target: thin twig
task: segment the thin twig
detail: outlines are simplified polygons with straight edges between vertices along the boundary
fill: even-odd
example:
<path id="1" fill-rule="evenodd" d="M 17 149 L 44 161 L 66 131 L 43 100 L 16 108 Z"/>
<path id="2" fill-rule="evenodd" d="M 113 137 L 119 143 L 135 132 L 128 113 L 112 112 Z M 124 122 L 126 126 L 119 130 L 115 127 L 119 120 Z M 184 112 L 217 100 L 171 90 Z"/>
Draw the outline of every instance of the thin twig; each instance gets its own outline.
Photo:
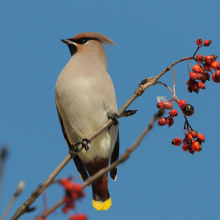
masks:
<path id="1" fill-rule="evenodd" d="M 48 210 L 47 201 L 47 197 L 46 192 L 45 190 L 42 194 L 43 204 L 43 209 L 44 211 Z"/>
<path id="2" fill-rule="evenodd" d="M 176 95 L 175 94 L 175 73 L 173 69 L 171 67 L 170 69 L 172 70 L 173 76 L 173 98 L 174 100 Z"/>
<path id="3" fill-rule="evenodd" d="M 64 159 L 50 175 L 43 184 L 39 187 L 35 191 L 27 200 L 27 201 L 20 206 L 14 215 L 11 220 L 14 220 L 18 219 L 21 215 L 25 213 L 27 209 L 40 195 L 53 181 L 54 179 L 59 173 L 66 165 L 76 154 L 77 153 L 71 153 L 73 154 L 68 153 L 66 157 Z M 175 62 L 166 68 L 159 74 L 155 77 L 151 77 L 145 82 L 147 83 L 142 84 L 136 89 L 134 93 L 130 98 L 122 107 L 117 113 L 119 117 L 121 117 L 127 108 L 135 99 L 143 94 L 145 90 L 152 86 L 156 84 L 157 80 L 162 76 L 168 71 L 169 71 L 171 67 L 179 63 L 188 59 L 196 59 L 192 57 L 187 57 L 179 60 Z M 110 118 L 106 124 L 105 124 L 92 135 L 88 138 L 91 141 L 107 128 L 114 122 Z M 78 148 L 79 151 L 83 149 L 81 144 Z M 95 182 L 96 179 L 93 178 Z M 116 163 L 115 168 L 117 165 Z"/>
<path id="4" fill-rule="evenodd" d="M 173 93 L 173 91 L 170 87 L 165 84 L 161 82 L 157 81 L 156 84 L 160 84 L 166 87 L 167 88 Z M 179 100 L 175 94 L 175 99 L 178 103 L 179 101 Z"/>
<path id="5" fill-rule="evenodd" d="M 16 190 L 16 191 L 13 196 L 9 204 L 3 214 L 0 220 L 4 220 L 8 213 L 12 207 L 15 201 L 19 195 L 20 195 L 24 188 L 24 181 L 20 181 L 20 182 L 17 187 Z"/>
<path id="6" fill-rule="evenodd" d="M 0 220 L 4 220 L 8 213 L 12 207 L 16 199 L 16 196 L 14 195 L 11 200 L 9 204 L 3 214 L 3 215 Z"/>
<path id="7" fill-rule="evenodd" d="M 41 215 L 40 216 L 41 218 L 45 218 L 45 220 L 47 216 L 53 212 L 63 204 L 64 204 L 64 202 L 62 198 L 61 200 L 60 200 L 47 210 Z"/>
<path id="8" fill-rule="evenodd" d="M 3 176 L 5 161 L 7 157 L 8 151 L 8 150 L 7 146 L 2 146 L 0 156 L 0 200 L 2 196 L 2 188 Z"/>
<path id="9" fill-rule="evenodd" d="M 190 67 L 189 62 L 190 64 L 190 59 L 188 59 L 188 66 L 189 76 L 190 74 Z"/>
<path id="10" fill-rule="evenodd" d="M 197 49 L 194 54 L 193 57 L 193 59 L 200 48 L 200 46 L 198 46 Z"/>

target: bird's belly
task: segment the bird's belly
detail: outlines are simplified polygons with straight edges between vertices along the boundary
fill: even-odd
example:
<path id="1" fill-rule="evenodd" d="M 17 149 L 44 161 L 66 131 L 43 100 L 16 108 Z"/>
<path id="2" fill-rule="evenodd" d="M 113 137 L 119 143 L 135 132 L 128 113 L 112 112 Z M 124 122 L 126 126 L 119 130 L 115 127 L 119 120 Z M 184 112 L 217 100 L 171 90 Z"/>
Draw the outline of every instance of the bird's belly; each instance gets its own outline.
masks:
<path id="1" fill-rule="evenodd" d="M 95 162 L 101 159 L 108 158 L 110 158 L 111 155 L 117 138 L 118 128 L 114 126 L 110 129 L 110 133 L 108 130 L 108 129 L 94 139 L 89 146 L 89 150 L 86 152 L 84 149 L 80 152 L 78 154 L 83 163 Z"/>
<path id="2" fill-rule="evenodd" d="M 96 77 L 89 77 L 78 76 L 72 80 L 70 76 L 64 72 L 59 77 L 57 81 L 55 94 L 56 98 L 56 103 L 60 112 L 67 135 L 71 144 L 78 142 L 78 139 L 87 138 L 99 129 L 108 119 L 107 114 L 110 113 L 117 112 L 117 106 L 115 97 L 113 84 L 107 80 L 103 75 L 98 77 L 104 77 L 101 85 Z M 83 148 L 82 152 L 77 153 L 84 163 L 92 161 L 96 158 L 105 158 L 110 157 L 114 147 L 117 138 L 118 128 L 117 126 L 112 125 L 110 129 L 107 129 L 89 144 L 90 149 L 86 152 Z"/>
<path id="3" fill-rule="evenodd" d="M 108 105 L 108 102 L 104 103 L 96 95 L 90 96 L 84 91 L 80 96 L 75 95 L 69 96 L 69 94 L 75 93 L 67 91 L 65 95 L 69 97 L 63 98 L 65 94 L 62 94 L 62 99 L 57 98 L 58 107 L 61 114 L 66 132 L 69 140 L 71 144 L 78 142 L 79 139 L 86 138 L 90 136 L 100 128 L 108 120 L 107 115 L 108 111 L 114 112 L 118 110 L 113 111 Z M 118 130 L 118 126 L 112 125 L 110 129 L 106 129 L 89 144 L 89 149 L 86 153 L 85 149 L 78 153 L 79 156 L 83 163 L 88 163 L 92 161 L 97 160 L 100 158 L 108 158 L 111 156 L 117 137 Z"/>

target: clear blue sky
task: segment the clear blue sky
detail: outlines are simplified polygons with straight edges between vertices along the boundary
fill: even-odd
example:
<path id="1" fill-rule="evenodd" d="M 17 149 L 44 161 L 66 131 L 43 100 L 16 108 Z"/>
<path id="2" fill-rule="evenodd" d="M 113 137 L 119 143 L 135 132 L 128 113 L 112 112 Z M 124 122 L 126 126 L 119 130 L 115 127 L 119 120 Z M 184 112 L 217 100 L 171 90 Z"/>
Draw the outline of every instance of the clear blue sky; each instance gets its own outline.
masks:
<path id="1" fill-rule="evenodd" d="M 183 1 L 106 1 L 0 1 L 0 25 L 1 29 L 0 44 L 1 51 L 0 96 L 1 103 L 0 114 L 0 143 L 8 143 L 10 152 L 6 165 L 0 211 L 1 215 L 9 202 L 17 184 L 22 178 L 25 182 L 26 186 L 23 193 L 16 202 L 6 219 L 10 219 L 17 209 L 29 196 L 34 189 L 45 180 L 57 165 L 61 162 L 68 152 L 62 133 L 56 112 L 54 92 L 57 77 L 70 58 L 68 47 L 62 43 L 59 39 L 72 37 L 78 33 L 92 31 L 103 33 L 116 42 L 117 46 L 105 46 L 107 54 L 110 74 L 114 82 L 119 109 L 133 93 L 139 83 L 145 78 L 155 76 L 170 64 L 179 59 L 188 56 L 192 56 L 196 48 L 195 42 L 197 38 L 214 40 L 209 48 L 202 48 L 200 52 L 204 55 L 213 54 L 220 54 L 219 8 L 220 1 L 191 1 L 187 0 Z M 187 90 L 186 82 L 188 78 L 187 62 L 175 66 L 176 78 L 176 92 L 179 99 L 184 99 L 195 107 L 195 114 L 189 118 L 190 124 L 199 132 L 204 133 L 207 142 L 203 146 L 203 151 L 194 155 L 183 152 L 181 148 L 171 145 L 172 139 L 176 137 L 183 138 L 183 127 L 184 119 L 181 113 L 176 119 L 172 128 L 155 126 L 128 161 L 119 167 L 118 178 L 116 182 L 109 181 L 109 189 L 113 203 L 111 208 L 107 211 L 98 212 L 92 206 L 91 188 L 86 189 L 87 197 L 77 204 L 77 211 L 87 213 L 90 219 L 102 220 L 125 219 L 141 219 L 168 220 L 172 219 L 185 220 L 218 219 L 220 212 L 219 205 L 220 191 L 219 187 L 220 183 L 219 112 L 220 105 L 219 101 L 220 85 L 211 81 L 206 84 L 207 89 L 196 94 L 190 94 Z M 131 109 L 138 109 L 136 116 L 120 119 L 120 152 L 122 153 L 132 144 L 147 125 L 156 111 L 156 96 L 166 96 L 170 99 L 172 94 L 160 85 L 156 85 L 147 90 L 145 94 L 133 103 Z M 53 186 L 46 191 L 49 208 L 63 196 L 63 190 L 58 186 Z M 80 183 L 81 181 L 72 160 L 57 177 L 59 178 L 70 175 L 75 175 Z M 21 219 L 28 220 L 42 211 L 42 196 L 34 203 L 39 208 L 33 213 L 23 215 Z M 172 87 L 172 73 L 170 72 L 160 79 Z M 59 210 L 48 219 L 67 219 L 67 215 L 63 215 Z"/>

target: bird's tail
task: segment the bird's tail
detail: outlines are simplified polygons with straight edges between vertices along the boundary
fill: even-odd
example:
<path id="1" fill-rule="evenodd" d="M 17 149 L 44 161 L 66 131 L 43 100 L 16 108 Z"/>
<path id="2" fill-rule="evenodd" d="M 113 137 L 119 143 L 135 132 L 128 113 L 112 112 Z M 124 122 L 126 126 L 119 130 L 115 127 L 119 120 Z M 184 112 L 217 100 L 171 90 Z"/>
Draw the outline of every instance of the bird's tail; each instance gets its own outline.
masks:
<path id="1" fill-rule="evenodd" d="M 108 188 L 108 174 L 104 174 L 104 175 L 95 181 L 92 185 L 93 197 L 93 202 L 92 200 L 93 206 L 94 208 L 99 211 L 104 210 L 108 210 L 110 207 L 112 203 L 109 193 Z M 105 158 L 107 159 L 99 160 L 98 162 L 94 163 L 89 163 L 85 164 L 86 168 L 88 171 L 90 176 L 94 175 L 96 173 L 101 169 L 107 167 L 109 162 L 109 158 Z"/>
<path id="2" fill-rule="evenodd" d="M 94 185 L 92 185 L 93 197 L 93 202 L 92 200 L 93 206 L 94 208 L 99 211 L 106 210 L 108 210 L 110 207 L 112 203 L 109 192 L 108 193 L 106 198 L 102 199 L 98 196 L 96 189 Z"/>

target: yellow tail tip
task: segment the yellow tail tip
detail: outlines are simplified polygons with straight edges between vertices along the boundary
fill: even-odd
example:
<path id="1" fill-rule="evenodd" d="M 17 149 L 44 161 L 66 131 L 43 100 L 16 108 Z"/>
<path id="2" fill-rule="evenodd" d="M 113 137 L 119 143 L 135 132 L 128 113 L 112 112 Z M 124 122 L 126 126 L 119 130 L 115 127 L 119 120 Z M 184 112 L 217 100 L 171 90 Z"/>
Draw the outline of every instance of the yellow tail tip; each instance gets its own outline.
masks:
<path id="1" fill-rule="evenodd" d="M 110 198 L 103 202 L 102 201 L 98 201 L 92 200 L 93 206 L 96 210 L 100 211 L 104 210 L 108 210 L 111 206 L 112 205 L 112 201 L 110 197 L 108 197 Z"/>

